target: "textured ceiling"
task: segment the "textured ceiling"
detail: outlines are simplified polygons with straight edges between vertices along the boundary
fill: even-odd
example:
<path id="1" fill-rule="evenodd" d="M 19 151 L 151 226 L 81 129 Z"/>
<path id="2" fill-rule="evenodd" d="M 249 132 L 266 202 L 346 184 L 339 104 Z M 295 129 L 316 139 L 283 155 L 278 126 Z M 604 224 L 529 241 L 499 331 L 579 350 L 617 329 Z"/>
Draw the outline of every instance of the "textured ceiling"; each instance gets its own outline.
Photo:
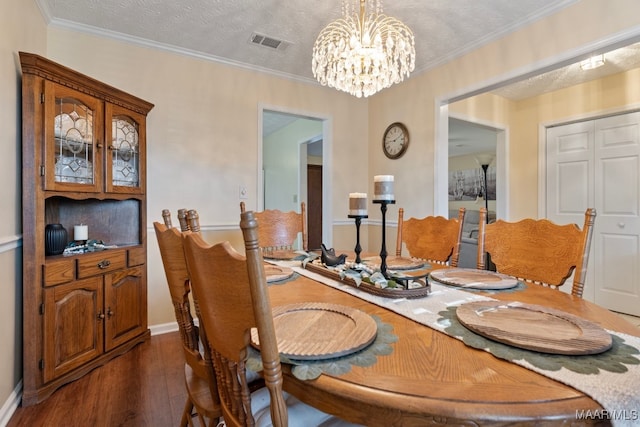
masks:
<path id="1" fill-rule="evenodd" d="M 312 46 L 321 29 L 331 21 L 340 17 L 341 1 L 274 0 L 46 0 L 36 0 L 45 16 L 52 25 L 72 28 L 184 52 L 203 57 L 312 81 L 311 64 Z M 384 2 L 384 12 L 401 20 L 414 31 L 416 42 L 416 74 L 461 55 L 543 17 L 557 12 L 577 0 L 400 0 Z M 250 38 L 255 33 L 284 41 L 285 49 L 275 49 L 251 43 Z"/>
<path id="2" fill-rule="evenodd" d="M 562 67 L 492 91 L 496 94 L 512 100 L 521 100 L 581 83 L 640 67 L 640 42 L 604 53 L 605 62 L 603 66 L 590 70 L 582 70 L 579 62 Z"/>
<path id="3" fill-rule="evenodd" d="M 341 0 L 310 1 L 303 0 L 36 0 L 49 25 L 110 37 L 159 48 L 315 83 L 311 71 L 311 52 L 314 41 L 321 29 L 331 21 L 340 17 Z M 384 12 L 401 20 L 414 31 L 416 43 L 416 69 L 412 76 L 458 57 L 536 20 L 559 11 L 578 0 L 397 0 L 384 2 Z M 606 54 L 606 66 L 583 73 L 577 63 L 491 91 L 512 100 L 522 99 L 640 66 L 640 47 L 634 45 Z M 450 154 L 465 154 L 469 149 L 463 142 L 468 134 L 478 140 L 479 133 L 487 135 L 487 147 L 494 142 L 491 133 L 465 122 L 453 120 L 450 135 L 459 142 L 450 146 Z M 291 118 L 276 114 L 265 116 L 264 125 L 266 134 L 287 124 Z M 262 46 L 251 41 L 254 34 L 283 41 L 279 49 Z"/>

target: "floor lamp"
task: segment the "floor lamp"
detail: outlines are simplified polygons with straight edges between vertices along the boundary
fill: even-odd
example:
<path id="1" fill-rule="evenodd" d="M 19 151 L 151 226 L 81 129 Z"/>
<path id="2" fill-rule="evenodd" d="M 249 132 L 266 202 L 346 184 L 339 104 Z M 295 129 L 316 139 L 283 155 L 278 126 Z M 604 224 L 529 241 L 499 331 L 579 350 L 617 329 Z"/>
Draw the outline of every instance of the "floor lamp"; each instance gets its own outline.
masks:
<path id="1" fill-rule="evenodd" d="M 487 171 L 489 166 L 493 161 L 495 156 L 489 152 L 484 154 L 479 154 L 475 156 L 475 160 L 482 169 L 483 173 L 484 187 L 484 193 L 485 207 L 487 212 L 486 217 L 486 222 L 489 223 L 489 215 L 488 198 L 487 175 Z"/>

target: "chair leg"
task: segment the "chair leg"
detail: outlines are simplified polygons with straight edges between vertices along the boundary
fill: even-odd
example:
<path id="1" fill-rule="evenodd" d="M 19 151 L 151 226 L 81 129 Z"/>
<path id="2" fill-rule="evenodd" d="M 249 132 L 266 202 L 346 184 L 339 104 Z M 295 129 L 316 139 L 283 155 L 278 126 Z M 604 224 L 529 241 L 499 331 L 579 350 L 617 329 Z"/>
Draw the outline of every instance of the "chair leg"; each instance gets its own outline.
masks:
<path id="1" fill-rule="evenodd" d="M 207 423 L 204 416 L 198 412 L 197 415 L 198 418 L 201 426 L 203 427 L 207 427 L 208 424 Z"/>
<path id="2" fill-rule="evenodd" d="M 193 427 L 192 415 L 191 414 L 194 406 L 192 401 L 191 401 L 188 397 L 184 408 L 180 425 L 182 427 Z"/>

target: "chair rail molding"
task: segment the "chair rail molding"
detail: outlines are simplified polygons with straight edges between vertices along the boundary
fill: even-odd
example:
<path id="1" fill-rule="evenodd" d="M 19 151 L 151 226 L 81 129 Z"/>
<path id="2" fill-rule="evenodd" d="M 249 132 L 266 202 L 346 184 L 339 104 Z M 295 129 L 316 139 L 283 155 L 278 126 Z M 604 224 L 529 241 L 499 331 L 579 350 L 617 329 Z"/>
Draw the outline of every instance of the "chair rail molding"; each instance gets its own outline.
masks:
<path id="1" fill-rule="evenodd" d="M 12 236 L 0 236 L 0 253 L 4 253 L 18 248 L 22 246 L 22 235 L 14 235 Z"/>

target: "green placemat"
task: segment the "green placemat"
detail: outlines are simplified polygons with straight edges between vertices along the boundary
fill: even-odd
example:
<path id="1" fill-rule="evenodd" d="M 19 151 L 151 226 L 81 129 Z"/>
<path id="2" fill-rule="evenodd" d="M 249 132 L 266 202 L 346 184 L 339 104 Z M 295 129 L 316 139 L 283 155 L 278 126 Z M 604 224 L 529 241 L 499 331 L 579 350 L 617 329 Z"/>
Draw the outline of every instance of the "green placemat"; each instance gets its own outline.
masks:
<path id="1" fill-rule="evenodd" d="M 379 317 L 372 315 L 377 327 L 377 334 L 375 339 L 372 344 L 357 352 L 344 356 L 335 358 L 312 361 L 299 361 L 281 357 L 281 362 L 293 365 L 292 372 L 295 377 L 302 380 L 312 380 L 317 378 L 324 373 L 331 375 L 341 375 L 349 372 L 352 366 L 357 366 L 366 367 L 371 366 L 377 362 L 377 357 L 390 354 L 394 351 L 391 345 L 399 339 L 393 332 L 393 326 L 389 324 L 382 322 Z M 246 365 L 248 369 L 259 372 L 263 369 L 259 351 L 250 346 L 248 359 Z"/>
<path id="2" fill-rule="evenodd" d="M 448 307 L 447 309 L 438 313 L 442 317 L 437 321 L 442 326 L 445 333 L 460 338 L 467 346 L 487 351 L 499 358 L 513 362 L 520 361 L 525 361 L 538 368 L 545 371 L 559 371 L 563 368 L 581 374 L 598 374 L 601 370 L 616 373 L 626 373 L 629 369 L 626 365 L 640 365 L 640 351 L 632 346 L 626 344 L 623 338 L 611 332 L 613 344 L 611 348 L 603 353 L 592 355 L 565 355 L 544 353 L 518 348 L 488 339 L 469 330 L 460 323 L 456 315 L 456 307 Z"/>

